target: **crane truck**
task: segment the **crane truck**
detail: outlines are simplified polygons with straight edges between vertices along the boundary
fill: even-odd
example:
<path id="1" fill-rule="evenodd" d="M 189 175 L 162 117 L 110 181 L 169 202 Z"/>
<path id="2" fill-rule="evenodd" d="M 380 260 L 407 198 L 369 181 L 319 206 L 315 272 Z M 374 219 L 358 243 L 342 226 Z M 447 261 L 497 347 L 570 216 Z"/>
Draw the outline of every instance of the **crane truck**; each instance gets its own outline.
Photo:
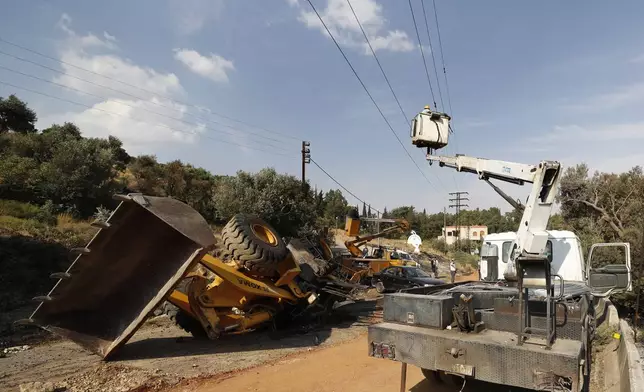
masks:
<path id="1" fill-rule="evenodd" d="M 432 152 L 447 145 L 449 134 L 449 116 L 426 108 L 412 120 L 411 139 L 415 146 L 427 149 L 427 160 L 458 171 L 473 173 L 491 185 L 502 197 L 516 206 L 516 202 L 489 180 L 495 180 L 520 185 L 533 184 L 516 233 L 506 233 L 500 238 L 489 238 L 482 250 L 484 281 L 464 282 L 437 287 L 421 288 L 385 295 L 383 303 L 383 322 L 369 327 L 368 348 L 369 356 L 403 362 L 402 389 L 404 385 L 407 364 L 418 366 L 427 378 L 442 380 L 446 377 L 462 379 L 464 383 L 469 379 L 534 390 L 579 392 L 588 391 L 594 330 L 608 318 L 608 295 L 631 289 L 630 264 L 629 243 L 594 244 L 585 263 L 583 259 L 579 239 L 574 233 L 547 231 L 547 225 L 561 180 L 562 168 L 559 162 L 544 160 L 535 165 L 463 156 L 435 156 Z M 621 255 L 621 259 L 602 260 L 597 254 L 609 247 Z"/>

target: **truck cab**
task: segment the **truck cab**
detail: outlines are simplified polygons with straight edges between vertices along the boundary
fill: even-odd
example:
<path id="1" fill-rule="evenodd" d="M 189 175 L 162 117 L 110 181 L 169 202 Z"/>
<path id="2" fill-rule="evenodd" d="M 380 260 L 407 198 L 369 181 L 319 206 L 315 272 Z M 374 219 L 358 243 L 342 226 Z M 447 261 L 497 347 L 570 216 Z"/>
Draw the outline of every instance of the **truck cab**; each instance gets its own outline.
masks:
<path id="1" fill-rule="evenodd" d="M 586 263 L 579 238 L 573 231 L 557 230 L 549 230 L 545 249 L 545 253 L 550 263 L 553 276 L 557 275 L 566 282 L 580 282 L 585 283 L 601 292 L 609 285 L 601 281 L 607 279 L 607 275 L 611 275 L 610 280 L 616 283 L 616 289 L 630 290 L 632 284 L 630 274 L 630 260 L 627 243 L 594 244 L 591 248 Z M 481 280 L 492 282 L 504 280 L 504 272 L 510 259 L 510 254 L 517 237 L 515 232 L 504 232 L 500 233 L 488 234 L 482 241 L 480 266 Z"/>
<path id="2" fill-rule="evenodd" d="M 576 281 L 581 282 L 585 281 L 584 276 L 585 264 L 579 238 L 575 233 L 569 231 L 549 230 L 548 235 L 548 240 L 546 244 L 546 254 L 552 267 L 553 272 L 567 281 Z M 484 237 L 481 249 L 481 281 L 496 281 L 504 279 L 504 271 L 510 259 L 510 253 L 516 237 L 516 232 L 491 233 Z"/>

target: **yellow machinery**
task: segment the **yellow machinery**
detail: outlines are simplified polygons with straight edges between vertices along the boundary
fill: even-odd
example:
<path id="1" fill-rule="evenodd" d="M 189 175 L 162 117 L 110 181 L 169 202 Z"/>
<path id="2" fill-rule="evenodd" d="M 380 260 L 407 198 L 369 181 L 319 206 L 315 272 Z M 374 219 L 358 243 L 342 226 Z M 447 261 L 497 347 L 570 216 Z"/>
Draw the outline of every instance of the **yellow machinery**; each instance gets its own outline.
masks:
<path id="1" fill-rule="evenodd" d="M 347 235 L 355 238 L 344 243 L 351 255 L 342 259 L 342 268 L 341 272 L 348 276 L 349 282 L 354 283 L 363 282 L 374 274 L 392 265 L 403 265 L 401 260 L 391 258 L 391 253 L 388 249 L 377 248 L 374 254 L 364 257 L 360 247 L 375 239 L 383 237 L 390 233 L 398 231 L 403 232 L 410 230 L 410 224 L 404 219 L 359 218 L 355 215 L 353 216 L 347 216 L 345 224 L 345 231 Z M 392 223 L 395 225 L 375 233 L 360 237 L 359 232 L 362 220 L 383 223 Z"/>
<path id="2" fill-rule="evenodd" d="M 275 230 L 258 218 L 236 215 L 222 231 L 223 244 L 219 244 L 220 257 L 211 256 L 209 252 L 215 249 L 215 239 L 209 226 L 201 215 L 182 202 L 169 198 L 131 194 L 116 197 L 122 201 L 106 222 L 96 223 L 101 228 L 86 247 L 74 250 L 78 255 L 67 271 L 51 274 L 58 281 L 47 295 L 34 298 L 40 303 L 31 317 L 17 323 L 36 325 L 67 338 L 106 358 L 129 339 L 151 313 L 166 299 L 180 309 L 177 320 L 190 321 L 193 334 L 200 330 L 213 340 L 224 333 L 244 333 L 273 319 L 275 315 L 286 310 L 300 311 L 314 307 L 327 292 L 303 278 L 298 259 L 307 251 L 292 252 Z M 319 253 L 330 259 L 331 251 L 324 243 Z M 194 271 L 199 269 L 209 271 L 209 278 Z M 183 290 L 174 290 L 179 285 L 183 285 Z"/>

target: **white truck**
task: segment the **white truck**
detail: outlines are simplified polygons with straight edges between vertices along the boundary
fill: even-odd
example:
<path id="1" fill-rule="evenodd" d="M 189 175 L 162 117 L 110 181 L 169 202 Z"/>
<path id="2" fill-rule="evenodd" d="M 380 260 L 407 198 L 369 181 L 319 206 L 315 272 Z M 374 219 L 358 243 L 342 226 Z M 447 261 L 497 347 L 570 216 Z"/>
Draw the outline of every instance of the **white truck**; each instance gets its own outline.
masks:
<path id="1" fill-rule="evenodd" d="M 550 264 L 552 272 L 569 282 L 587 282 L 587 276 L 591 275 L 590 267 L 602 262 L 597 261 L 597 248 L 610 246 L 627 248 L 628 244 L 619 243 L 609 244 L 593 244 L 587 263 L 584 258 L 582 246 L 579 238 L 574 232 L 565 230 L 547 230 L 548 238 L 544 252 Z M 505 268 L 510 261 L 512 245 L 517 239 L 516 232 L 491 233 L 483 238 L 481 250 L 481 280 L 492 282 L 503 280 Z M 626 273 L 623 277 L 622 289 L 630 291 L 632 287 L 631 277 Z M 630 270 L 630 258 L 624 257 L 624 270 Z M 591 258 L 595 260 L 593 264 Z M 597 268 L 593 271 L 597 273 Z"/>
<path id="2" fill-rule="evenodd" d="M 591 367 L 592 342 L 596 327 L 606 319 L 608 312 L 607 296 L 615 292 L 631 289 L 629 243 L 593 244 L 585 263 L 578 237 L 572 232 L 546 231 L 547 225 L 559 186 L 562 168 L 558 162 L 546 161 L 531 165 L 463 156 L 448 157 L 431 155 L 432 151 L 446 146 L 449 133 L 449 116 L 426 109 L 412 121 L 412 143 L 418 147 L 428 149 L 427 159 L 462 172 L 474 173 L 487 182 L 506 200 L 524 211 L 517 232 L 487 235 L 482 251 L 482 282 L 466 282 L 436 287 L 412 289 L 405 292 L 385 295 L 383 306 L 383 322 L 369 327 L 369 356 L 403 362 L 401 386 L 403 391 L 407 363 L 419 366 L 427 378 L 440 379 L 446 375 L 466 379 L 471 379 L 534 390 L 579 392 L 588 390 Z M 532 182 L 532 188 L 525 206 L 521 206 L 492 183 L 491 179 L 522 185 Z"/>

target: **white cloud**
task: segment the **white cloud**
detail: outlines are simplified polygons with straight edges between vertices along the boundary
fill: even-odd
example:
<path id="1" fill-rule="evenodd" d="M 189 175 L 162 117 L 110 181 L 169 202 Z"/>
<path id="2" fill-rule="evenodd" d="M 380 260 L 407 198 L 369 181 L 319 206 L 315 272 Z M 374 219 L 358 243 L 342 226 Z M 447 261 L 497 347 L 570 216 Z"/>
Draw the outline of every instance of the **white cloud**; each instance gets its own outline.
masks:
<path id="1" fill-rule="evenodd" d="M 644 53 L 643 53 L 631 59 L 630 63 L 637 63 L 639 64 L 644 63 Z"/>
<path id="2" fill-rule="evenodd" d="M 584 101 L 579 104 L 570 105 L 566 106 L 567 109 L 587 111 L 614 109 L 630 105 L 639 104 L 644 103 L 644 83 L 635 83 L 630 85 L 618 87 L 613 91 L 603 93 L 595 95 Z"/>
<path id="3" fill-rule="evenodd" d="M 233 62 L 213 53 L 208 56 L 205 56 L 194 50 L 184 49 L 175 49 L 175 58 L 189 68 L 192 72 L 216 82 L 228 82 L 228 71 L 232 71 L 235 69 Z"/>
<path id="4" fill-rule="evenodd" d="M 105 41 L 91 33 L 81 36 L 71 29 L 72 18 L 67 13 L 63 13 L 56 26 L 67 34 L 67 41 L 69 45 L 81 48 L 101 47 L 111 49 L 115 49 L 116 47 L 114 43 L 115 39 L 109 39 L 108 37 L 114 38 L 104 31 Z"/>
<path id="5" fill-rule="evenodd" d="M 205 27 L 209 21 L 217 19 L 222 13 L 224 6 L 224 0 L 169 0 L 169 9 L 175 19 L 176 27 L 177 32 L 181 35 L 191 35 L 196 33 Z"/>
<path id="6" fill-rule="evenodd" d="M 105 100 L 87 98 L 86 94 L 80 94 L 76 100 L 92 108 L 76 112 L 68 112 L 45 116 L 40 122 L 43 128 L 51 124 L 69 121 L 76 123 L 85 136 L 99 137 L 116 136 L 122 140 L 126 149 L 133 153 L 153 153 L 161 144 L 193 143 L 205 129 L 204 124 L 194 123 L 187 123 L 156 115 L 153 112 L 183 120 L 187 111 L 186 107 L 171 100 L 182 95 L 184 91 L 177 76 L 171 73 L 164 73 L 146 66 L 139 65 L 112 52 L 118 49 L 116 45 L 117 39 L 105 31 L 101 38 L 91 33 L 80 35 L 72 29 L 72 18 L 64 13 L 57 25 L 66 35 L 59 47 L 59 58 L 66 63 L 61 66 L 66 74 L 56 76 L 52 79 L 57 83 L 100 96 Z M 90 84 L 73 77 L 86 80 L 96 84 Z M 121 84 L 115 81 L 120 81 L 130 85 Z"/>
<path id="7" fill-rule="evenodd" d="M 577 143 L 602 142 L 613 143 L 619 141 L 631 141 L 644 140 L 644 122 L 637 122 L 633 123 L 611 124 L 602 124 L 584 127 L 577 125 L 555 126 L 553 131 L 541 136 L 529 139 L 532 142 L 579 142 Z"/>
<path id="8" fill-rule="evenodd" d="M 387 21 L 382 12 L 382 6 L 374 0 L 353 0 L 352 5 L 375 51 L 384 50 L 395 52 L 408 52 L 414 50 L 415 46 L 408 37 L 407 33 L 401 30 L 386 30 Z M 327 0 L 326 6 L 318 12 L 335 38 L 341 44 L 355 49 L 359 49 L 366 54 L 370 53 L 368 46 L 346 0 Z M 298 19 L 309 28 L 318 29 L 326 36 L 326 30 L 314 12 L 303 7 L 295 0 L 286 0 L 293 6 L 299 8 L 300 14 Z"/>
<path id="9" fill-rule="evenodd" d="M 48 117 L 42 120 L 48 123 L 61 123 L 67 121 L 75 123 L 82 131 L 85 136 L 105 138 L 110 135 L 118 138 L 123 141 L 128 152 L 136 154 L 154 152 L 155 148 L 161 145 L 171 143 L 194 143 L 205 128 L 203 124 L 192 125 L 160 117 L 150 112 L 148 108 L 148 103 L 155 103 L 174 109 L 178 115 L 173 112 L 173 117 L 182 118 L 182 114 L 186 112 L 186 107 L 168 100 L 153 98 L 149 101 L 112 99 L 94 104 L 92 108 L 79 112 L 69 112 Z"/>
<path id="10" fill-rule="evenodd" d="M 81 90 L 108 97 L 124 97 L 113 90 L 121 90 L 138 97 L 149 99 L 155 94 L 167 95 L 182 92 L 183 90 L 176 75 L 169 73 L 165 74 L 158 72 L 151 68 L 137 65 L 128 60 L 116 55 L 108 53 L 95 54 L 97 50 L 107 51 L 116 49 L 116 38 L 104 32 L 105 41 L 90 33 L 81 37 L 71 29 L 72 18 L 68 14 L 63 14 L 58 25 L 66 34 L 59 51 L 60 60 L 64 62 L 61 66 L 66 74 L 54 78 L 55 82 Z M 126 86 L 125 84 L 137 86 L 149 91 L 148 92 Z M 84 79 L 99 85 L 84 82 L 76 78 Z M 124 83 L 113 82 L 108 79 L 118 80 Z M 109 86 L 112 90 L 103 88 L 99 86 Z M 95 74 L 103 75 L 109 78 L 104 78 Z M 92 71 L 87 72 L 78 68 Z"/>
<path id="11" fill-rule="evenodd" d="M 105 31 L 103 33 L 104 38 L 108 41 L 116 42 L 116 38 L 112 35 Z"/>

